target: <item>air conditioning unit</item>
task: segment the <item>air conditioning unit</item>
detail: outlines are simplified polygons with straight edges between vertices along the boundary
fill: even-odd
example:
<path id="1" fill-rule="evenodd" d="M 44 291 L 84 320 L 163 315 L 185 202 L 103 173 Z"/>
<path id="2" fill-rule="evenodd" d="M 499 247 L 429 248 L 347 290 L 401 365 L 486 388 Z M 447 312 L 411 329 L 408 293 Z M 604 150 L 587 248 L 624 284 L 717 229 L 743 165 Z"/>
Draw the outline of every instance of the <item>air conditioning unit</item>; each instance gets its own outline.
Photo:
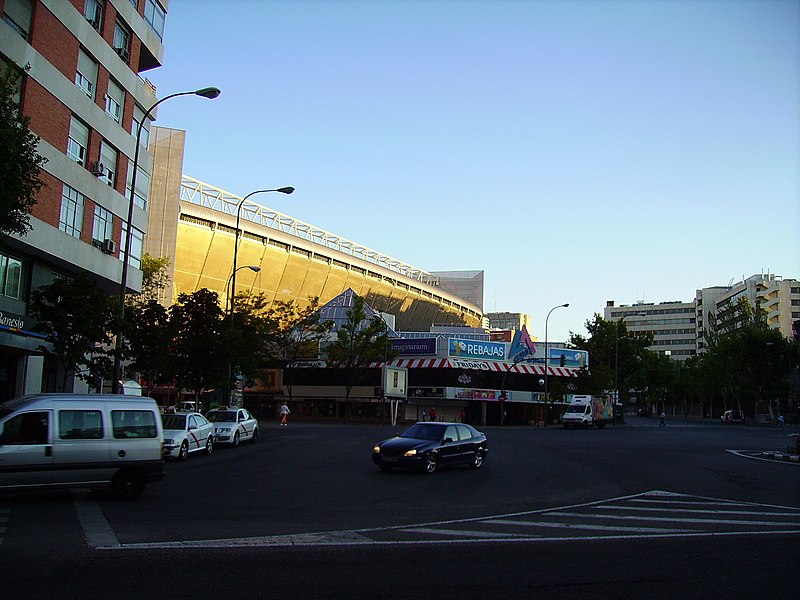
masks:
<path id="1" fill-rule="evenodd" d="M 91 163 L 90 168 L 91 173 L 96 176 L 100 177 L 105 175 L 105 167 L 100 161 Z"/>
<path id="2" fill-rule="evenodd" d="M 116 254 L 116 242 L 111 239 L 104 239 L 102 246 L 102 251 L 108 254 Z"/>
<path id="3" fill-rule="evenodd" d="M 122 60 L 127 62 L 129 58 L 129 52 L 128 48 L 124 47 L 116 47 L 115 50 Z"/>

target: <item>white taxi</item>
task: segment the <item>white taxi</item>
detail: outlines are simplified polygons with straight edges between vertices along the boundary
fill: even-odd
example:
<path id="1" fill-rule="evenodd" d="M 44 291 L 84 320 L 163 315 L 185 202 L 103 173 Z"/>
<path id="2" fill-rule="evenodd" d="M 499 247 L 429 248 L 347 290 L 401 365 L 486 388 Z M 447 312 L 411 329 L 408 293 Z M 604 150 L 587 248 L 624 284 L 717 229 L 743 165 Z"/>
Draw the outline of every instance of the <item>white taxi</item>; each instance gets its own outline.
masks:
<path id="1" fill-rule="evenodd" d="M 189 454 L 199 451 L 203 451 L 207 454 L 212 454 L 214 442 L 214 427 L 201 413 L 178 413 L 176 414 L 166 414 L 162 415 L 164 442 L 164 454 L 166 458 L 173 458 L 185 461 Z"/>
<path id="2" fill-rule="evenodd" d="M 210 411 L 207 415 L 208 420 L 213 423 L 215 430 L 215 441 L 219 444 L 226 444 L 236 447 L 240 442 L 248 440 L 255 443 L 259 435 L 258 422 L 246 409 L 233 407 L 222 407 Z"/>

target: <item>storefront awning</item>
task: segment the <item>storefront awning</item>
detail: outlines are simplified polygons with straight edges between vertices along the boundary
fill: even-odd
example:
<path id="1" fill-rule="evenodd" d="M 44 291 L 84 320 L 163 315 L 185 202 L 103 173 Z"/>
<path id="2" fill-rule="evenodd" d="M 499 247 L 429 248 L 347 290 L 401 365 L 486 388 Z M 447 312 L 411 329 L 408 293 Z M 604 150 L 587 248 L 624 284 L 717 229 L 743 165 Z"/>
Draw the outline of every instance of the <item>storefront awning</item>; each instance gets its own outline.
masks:
<path id="1" fill-rule="evenodd" d="M 540 365 L 519 363 L 515 364 L 500 362 L 450 358 L 402 358 L 391 361 L 387 365 L 414 369 L 421 368 L 449 368 L 492 371 L 501 373 L 505 372 L 535 375 L 545 375 L 544 365 Z M 565 377 L 578 377 L 578 370 L 561 367 L 548 366 L 548 376 Z M 380 362 L 370 363 L 369 368 L 380 368 L 384 364 Z"/>

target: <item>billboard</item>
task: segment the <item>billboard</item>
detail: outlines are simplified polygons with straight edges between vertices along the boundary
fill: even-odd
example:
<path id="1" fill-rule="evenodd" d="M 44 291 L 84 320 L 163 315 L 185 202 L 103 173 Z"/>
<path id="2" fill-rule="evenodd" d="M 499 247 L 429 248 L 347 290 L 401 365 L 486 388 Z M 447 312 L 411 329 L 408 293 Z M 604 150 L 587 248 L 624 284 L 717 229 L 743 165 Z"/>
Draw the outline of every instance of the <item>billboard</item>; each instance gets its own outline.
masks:
<path id="1" fill-rule="evenodd" d="M 548 365 L 552 367 L 565 366 L 563 367 L 577 368 L 588 367 L 588 352 L 584 350 L 557 348 L 548 348 Z"/>
<path id="2" fill-rule="evenodd" d="M 436 338 L 422 338 L 418 339 L 391 339 L 391 349 L 401 355 L 409 356 L 410 355 L 435 355 L 437 347 L 436 344 Z"/>
<path id="3" fill-rule="evenodd" d="M 456 358 L 468 358 L 496 360 L 504 360 L 505 356 L 505 344 L 501 342 L 492 342 L 460 339 L 451 337 L 448 341 L 448 356 Z"/>

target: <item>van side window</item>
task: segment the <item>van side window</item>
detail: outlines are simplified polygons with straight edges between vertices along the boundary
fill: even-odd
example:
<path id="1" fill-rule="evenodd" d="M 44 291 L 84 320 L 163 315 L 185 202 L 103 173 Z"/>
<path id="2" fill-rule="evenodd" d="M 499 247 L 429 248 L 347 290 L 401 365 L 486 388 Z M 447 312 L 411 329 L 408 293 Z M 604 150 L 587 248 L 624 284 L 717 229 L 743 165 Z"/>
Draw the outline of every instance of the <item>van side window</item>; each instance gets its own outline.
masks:
<path id="1" fill-rule="evenodd" d="M 157 437 L 157 432 L 155 418 L 155 414 L 153 411 L 131 410 L 111 410 L 113 436 L 118 439 L 141 438 L 153 438 Z"/>
<path id="2" fill-rule="evenodd" d="M 103 435 L 102 418 L 101 412 L 97 410 L 61 410 L 59 413 L 59 437 L 62 439 L 102 439 Z"/>
<path id="3" fill-rule="evenodd" d="M 0 433 L 0 439 L 4 444 L 17 445 L 26 445 L 47 444 L 49 439 L 49 421 L 48 412 L 43 411 L 39 412 L 26 412 L 18 415 L 6 421 L 2 433 Z"/>

